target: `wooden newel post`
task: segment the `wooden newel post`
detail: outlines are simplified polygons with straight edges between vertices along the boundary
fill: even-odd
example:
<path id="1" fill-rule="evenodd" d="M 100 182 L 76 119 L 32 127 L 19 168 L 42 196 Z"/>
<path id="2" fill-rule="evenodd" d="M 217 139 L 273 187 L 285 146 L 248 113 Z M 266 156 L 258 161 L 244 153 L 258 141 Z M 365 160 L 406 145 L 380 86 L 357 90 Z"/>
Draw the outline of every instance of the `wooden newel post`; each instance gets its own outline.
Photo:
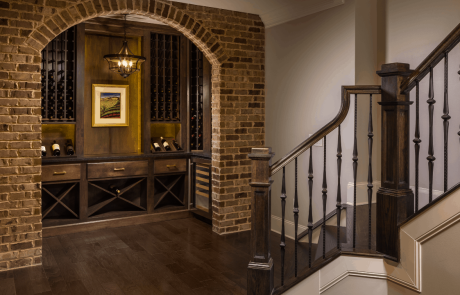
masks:
<path id="1" fill-rule="evenodd" d="M 409 184 L 410 140 L 409 136 L 410 114 L 409 110 L 412 103 L 409 99 L 409 94 L 401 94 L 400 86 L 404 78 L 410 74 L 409 64 L 402 63 L 382 64 L 382 69 L 376 73 L 382 78 L 382 95 L 380 104 L 382 108 L 382 118 L 381 167 L 381 186 L 377 193 L 377 251 L 398 259 L 400 254 L 398 225 L 414 212 L 414 196 Z"/>
<path id="2" fill-rule="evenodd" d="M 252 148 L 251 154 L 247 155 L 251 160 L 252 167 L 251 192 L 252 197 L 251 216 L 252 223 L 251 228 L 251 261 L 249 262 L 247 275 L 248 279 L 247 290 L 247 295 L 271 295 L 274 285 L 274 268 L 273 261 L 270 254 L 271 211 L 271 189 L 270 170 L 271 158 L 275 155 L 271 152 L 271 148 Z"/>

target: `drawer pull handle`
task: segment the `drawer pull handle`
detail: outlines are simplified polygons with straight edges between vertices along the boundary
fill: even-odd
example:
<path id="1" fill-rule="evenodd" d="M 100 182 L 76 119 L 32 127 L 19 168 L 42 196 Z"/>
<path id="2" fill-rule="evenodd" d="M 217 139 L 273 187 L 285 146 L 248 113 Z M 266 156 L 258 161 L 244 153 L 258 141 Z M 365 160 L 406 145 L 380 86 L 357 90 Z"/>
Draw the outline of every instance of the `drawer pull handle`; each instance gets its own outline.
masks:
<path id="1" fill-rule="evenodd" d="M 177 168 L 176 165 L 166 165 L 166 167 L 170 169 L 173 168 Z"/>
<path id="2" fill-rule="evenodd" d="M 65 175 L 66 173 L 66 171 L 61 171 L 63 172 L 53 172 L 53 175 Z"/>
<path id="3" fill-rule="evenodd" d="M 123 171 L 126 169 L 124 168 L 114 168 L 114 171 Z"/>

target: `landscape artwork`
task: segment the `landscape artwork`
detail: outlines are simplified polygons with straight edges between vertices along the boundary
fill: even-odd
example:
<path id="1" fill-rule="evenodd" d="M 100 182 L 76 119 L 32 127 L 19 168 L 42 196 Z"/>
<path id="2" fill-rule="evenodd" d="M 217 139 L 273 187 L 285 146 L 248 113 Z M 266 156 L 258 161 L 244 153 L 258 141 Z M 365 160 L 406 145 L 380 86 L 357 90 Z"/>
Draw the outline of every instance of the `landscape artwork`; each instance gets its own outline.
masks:
<path id="1" fill-rule="evenodd" d="M 100 96 L 100 118 L 102 119 L 113 118 L 120 118 L 121 116 L 121 111 L 120 113 L 121 107 L 121 93 L 107 93 L 103 92 Z"/>
<path id="2" fill-rule="evenodd" d="M 92 123 L 92 127 L 119 127 L 128 126 L 129 122 L 128 118 L 129 110 L 129 85 L 93 84 L 93 96 Z"/>

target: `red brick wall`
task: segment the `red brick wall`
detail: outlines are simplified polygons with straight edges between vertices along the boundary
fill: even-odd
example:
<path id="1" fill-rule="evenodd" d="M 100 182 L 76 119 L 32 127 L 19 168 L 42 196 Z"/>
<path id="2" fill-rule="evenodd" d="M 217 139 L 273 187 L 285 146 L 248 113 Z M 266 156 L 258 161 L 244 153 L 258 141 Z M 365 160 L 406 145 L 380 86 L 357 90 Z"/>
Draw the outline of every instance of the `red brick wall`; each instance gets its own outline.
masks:
<path id="1" fill-rule="evenodd" d="M 27 266 L 41 263 L 41 185 L 40 181 L 41 163 L 40 156 L 41 136 L 40 95 L 40 50 L 52 39 L 67 28 L 93 17 L 115 13 L 136 13 L 162 21 L 182 32 L 202 50 L 212 65 L 212 93 L 213 121 L 212 125 L 213 179 L 213 231 L 220 233 L 228 233 L 250 229 L 250 198 L 249 194 L 250 164 L 247 158 L 250 148 L 264 145 L 264 81 L 264 46 L 265 30 L 260 18 L 256 15 L 166 1 L 128 0 L 94 0 L 90 1 L 32 0 L 8 1 L 0 0 L 0 201 L 0 270 Z"/>

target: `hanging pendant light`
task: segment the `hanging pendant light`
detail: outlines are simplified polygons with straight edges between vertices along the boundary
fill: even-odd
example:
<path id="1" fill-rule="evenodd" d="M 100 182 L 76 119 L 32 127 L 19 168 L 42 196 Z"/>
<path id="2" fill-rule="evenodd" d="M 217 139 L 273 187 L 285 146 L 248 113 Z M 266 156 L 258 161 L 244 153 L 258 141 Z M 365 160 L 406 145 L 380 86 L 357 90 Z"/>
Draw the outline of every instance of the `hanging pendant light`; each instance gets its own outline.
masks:
<path id="1" fill-rule="evenodd" d="M 120 50 L 117 54 L 113 54 L 105 55 L 104 58 L 109 64 L 109 70 L 120 74 L 123 78 L 127 78 L 130 75 L 140 70 L 140 66 L 146 59 L 145 57 L 134 55 L 131 51 L 128 46 L 128 42 L 126 38 L 126 15 L 124 15 L 124 39 L 123 44 Z"/>

